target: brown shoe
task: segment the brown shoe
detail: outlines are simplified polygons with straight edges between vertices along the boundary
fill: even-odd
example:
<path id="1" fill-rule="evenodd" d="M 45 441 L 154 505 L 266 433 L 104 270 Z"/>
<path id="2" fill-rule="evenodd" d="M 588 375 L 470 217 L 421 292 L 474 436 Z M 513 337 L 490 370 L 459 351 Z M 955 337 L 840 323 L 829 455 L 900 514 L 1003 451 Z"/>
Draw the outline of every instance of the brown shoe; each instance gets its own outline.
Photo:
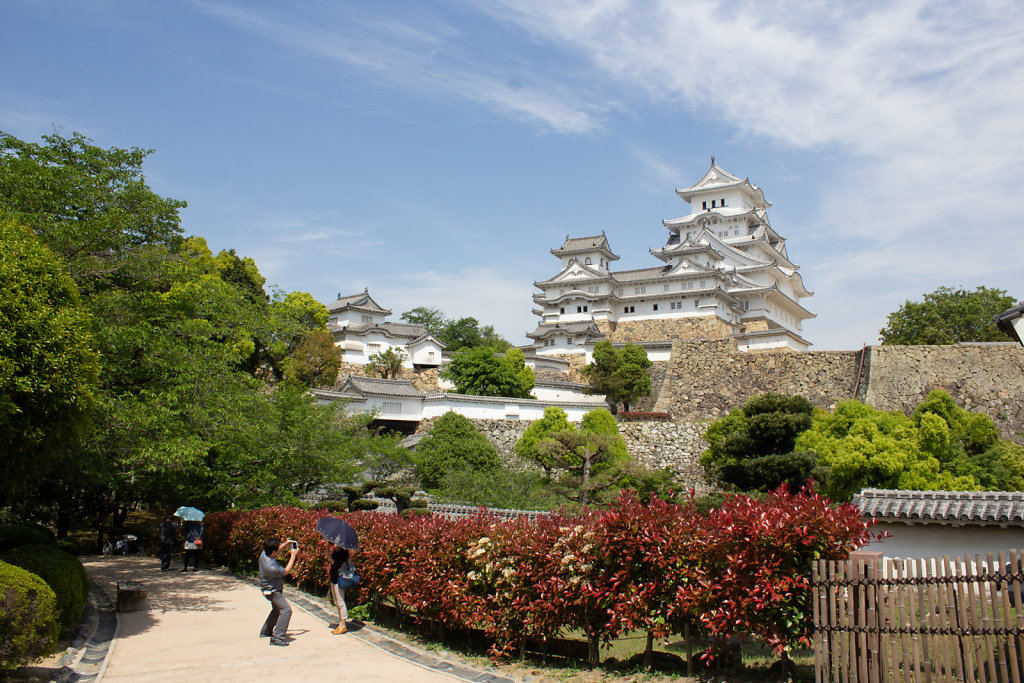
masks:
<path id="1" fill-rule="evenodd" d="M 345 625 L 340 625 L 331 631 L 332 634 L 337 635 L 343 634 L 347 633 L 347 629 Z"/>

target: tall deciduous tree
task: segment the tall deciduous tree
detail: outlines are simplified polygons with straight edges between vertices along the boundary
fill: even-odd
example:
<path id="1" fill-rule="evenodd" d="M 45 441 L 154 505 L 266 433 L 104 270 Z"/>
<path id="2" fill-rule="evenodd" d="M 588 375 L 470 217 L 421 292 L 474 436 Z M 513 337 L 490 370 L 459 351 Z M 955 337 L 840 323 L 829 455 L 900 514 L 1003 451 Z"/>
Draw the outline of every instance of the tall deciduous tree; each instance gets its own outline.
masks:
<path id="1" fill-rule="evenodd" d="M 611 411 L 615 414 L 618 404 L 622 403 L 627 411 L 636 400 L 651 393 L 650 377 L 648 371 L 652 364 L 648 358 L 644 349 L 638 345 L 628 343 L 620 349 L 615 348 L 610 341 L 605 340 L 595 344 L 593 352 L 593 362 L 582 369 L 582 373 L 589 381 L 588 393 L 605 395 Z"/>
<path id="2" fill-rule="evenodd" d="M 91 317 L 81 309 L 76 287 L 55 256 L 31 231 L 9 219 L 0 219 L 0 340 L 0 457 L 0 508 L 14 496 L 24 496 L 38 480 L 50 472 L 71 465 L 71 456 L 87 422 L 95 399 L 99 361 L 89 329 Z"/>
<path id="3" fill-rule="evenodd" d="M 327 330 L 315 329 L 303 336 L 293 352 L 283 362 L 286 378 L 302 386 L 313 388 L 334 385 L 341 363 L 341 350 L 334 343 L 333 337 Z"/>
<path id="4" fill-rule="evenodd" d="M 906 301 L 899 309 L 888 316 L 888 323 L 880 332 L 882 343 L 887 345 L 950 344 L 961 342 L 976 342 L 1009 341 L 1009 337 L 994 323 L 992 317 L 1015 305 L 1015 299 L 1003 290 L 980 286 L 971 291 L 943 286 L 929 294 L 925 294 L 923 302 Z"/>

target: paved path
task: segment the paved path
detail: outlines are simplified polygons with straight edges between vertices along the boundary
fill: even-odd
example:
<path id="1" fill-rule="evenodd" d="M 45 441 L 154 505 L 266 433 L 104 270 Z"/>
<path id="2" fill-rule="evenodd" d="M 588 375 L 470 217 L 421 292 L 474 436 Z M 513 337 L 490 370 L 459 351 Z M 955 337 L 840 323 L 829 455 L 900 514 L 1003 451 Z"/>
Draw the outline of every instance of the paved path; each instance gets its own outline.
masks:
<path id="1" fill-rule="evenodd" d="M 273 647 L 257 634 L 270 608 L 254 583 L 214 568 L 185 573 L 176 568 L 162 573 L 157 559 L 143 556 L 85 558 L 83 563 L 94 586 L 93 596 L 98 608 L 89 612 L 92 635 L 67 680 L 142 681 L 246 681 L 284 676 L 307 683 L 342 680 L 447 683 L 458 680 L 485 683 L 512 683 L 509 679 L 445 658 L 443 654 L 428 653 L 367 626 L 350 625 L 349 634 L 331 635 L 328 625 L 337 612 L 324 601 L 286 589 L 286 596 L 294 607 L 289 633 L 293 640 L 288 648 Z M 117 581 L 135 580 L 144 586 L 149 595 L 141 610 L 114 614 L 110 601 L 116 594 Z"/>

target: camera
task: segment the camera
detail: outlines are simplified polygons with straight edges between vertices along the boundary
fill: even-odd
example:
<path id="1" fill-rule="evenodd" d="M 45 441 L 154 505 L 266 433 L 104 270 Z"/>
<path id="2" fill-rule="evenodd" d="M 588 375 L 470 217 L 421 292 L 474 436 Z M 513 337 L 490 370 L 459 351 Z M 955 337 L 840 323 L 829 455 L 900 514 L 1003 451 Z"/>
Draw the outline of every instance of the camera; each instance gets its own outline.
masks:
<path id="1" fill-rule="evenodd" d="M 299 546 L 298 545 L 297 541 L 289 539 L 288 539 L 290 543 L 292 549 L 296 549 L 297 550 Z"/>

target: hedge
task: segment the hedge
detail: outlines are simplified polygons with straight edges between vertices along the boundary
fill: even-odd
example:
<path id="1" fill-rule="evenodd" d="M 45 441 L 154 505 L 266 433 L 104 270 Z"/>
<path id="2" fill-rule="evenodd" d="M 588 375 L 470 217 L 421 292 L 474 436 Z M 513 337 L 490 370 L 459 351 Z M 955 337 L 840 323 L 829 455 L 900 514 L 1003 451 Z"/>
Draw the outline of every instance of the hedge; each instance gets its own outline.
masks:
<path id="1" fill-rule="evenodd" d="M 24 545 L 51 545 L 55 543 L 55 538 L 52 532 L 41 526 L 29 524 L 0 525 L 0 551 Z"/>
<path id="2" fill-rule="evenodd" d="M 452 520 L 439 516 L 399 516 L 365 511 L 342 515 L 359 533 L 360 548 L 353 556 L 363 580 L 353 596 L 353 604 L 389 600 L 409 616 L 457 630 L 481 629 L 490 637 L 494 658 L 506 656 L 530 640 L 554 638 L 565 629 L 581 629 L 590 640 L 592 664 L 600 645 L 627 631 L 646 631 L 660 638 L 682 633 L 687 624 L 717 636 L 755 636 L 781 653 L 791 646 L 809 643 L 812 628 L 810 576 L 813 559 L 842 559 L 869 540 L 869 526 L 851 505 L 834 506 L 814 492 L 790 493 L 781 489 L 760 499 L 728 495 L 720 506 L 702 515 L 691 500 L 682 506 L 652 498 L 644 503 L 631 494 L 624 494 L 607 511 L 589 511 L 573 516 L 555 513 L 534 520 L 504 520 L 484 514 Z M 315 531 L 316 522 L 325 512 L 276 507 L 244 513 L 213 513 L 206 520 L 219 531 L 213 558 L 237 569 L 254 569 L 265 537 L 296 538 L 302 549 L 292 573 L 301 589 L 327 592 L 326 542 Z"/>
<path id="3" fill-rule="evenodd" d="M 60 627 L 62 631 L 70 631 L 78 626 L 88 597 L 89 582 L 85 571 L 78 558 L 52 545 L 26 545 L 0 552 L 0 560 L 18 566 L 39 576 L 52 589 L 56 596 Z"/>
<path id="4" fill-rule="evenodd" d="M 40 577 L 22 568 L 0 561 L 0 671 L 9 671 L 23 666 L 33 659 L 52 653 L 58 638 L 59 626 L 55 594 Z"/>

